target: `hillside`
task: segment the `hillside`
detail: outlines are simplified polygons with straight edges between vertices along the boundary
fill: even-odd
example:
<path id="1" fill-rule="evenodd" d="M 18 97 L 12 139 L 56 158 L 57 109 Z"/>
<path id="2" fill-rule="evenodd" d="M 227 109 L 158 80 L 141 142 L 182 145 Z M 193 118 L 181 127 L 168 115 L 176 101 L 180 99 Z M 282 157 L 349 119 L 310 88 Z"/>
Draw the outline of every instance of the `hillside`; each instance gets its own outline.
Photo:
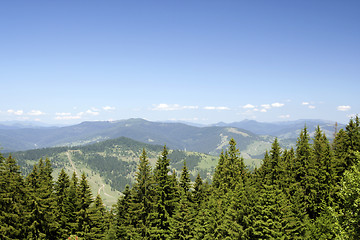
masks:
<path id="1" fill-rule="evenodd" d="M 127 137 L 145 143 L 162 145 L 167 144 L 168 148 L 175 149 L 199 152 L 217 156 L 226 145 L 231 138 L 235 139 L 245 158 L 257 158 L 262 157 L 265 151 L 270 148 L 273 137 L 264 136 L 260 136 L 246 130 L 233 127 L 197 127 L 179 123 L 166 123 L 152 122 L 141 119 L 129 119 L 112 122 L 107 121 L 89 122 L 84 122 L 80 124 L 71 126 L 55 128 L 32 128 L 10 129 L 0 129 L 0 145 L 3 149 L 3 152 L 9 152 L 39 148 L 59 146 L 72 146 L 83 145 L 120 137 Z M 288 143 L 284 141 L 281 143 L 283 147 L 289 147 L 293 142 Z"/>
<path id="2" fill-rule="evenodd" d="M 146 144 L 126 138 L 122 137 L 121 138 L 113 139 L 83 146 L 71 147 L 61 147 L 38 149 L 19 152 L 15 152 L 11 154 L 18 162 L 23 172 L 26 176 L 31 170 L 33 165 L 41 158 L 50 158 L 54 169 L 54 178 L 56 178 L 63 167 L 70 176 L 75 171 L 78 175 L 82 172 L 85 172 L 89 180 L 93 193 L 99 192 L 107 205 L 113 205 L 121 192 L 127 184 L 132 185 L 142 149 L 146 150 L 150 163 L 154 166 L 164 147 L 159 145 Z M 208 155 L 194 152 L 188 152 L 177 150 L 169 150 L 170 166 L 179 175 L 185 160 L 190 173 L 191 178 L 193 181 L 199 172 L 201 177 L 210 181 L 216 165 L 218 161 L 218 157 Z M 260 163 L 252 160 L 248 162 L 251 168 Z"/>
<path id="3" fill-rule="evenodd" d="M 328 138 L 333 139 L 335 131 L 335 122 L 321 120 L 307 119 L 292 121 L 274 122 L 272 123 L 260 122 L 253 120 L 244 120 L 239 122 L 227 123 L 217 123 L 212 126 L 234 127 L 248 130 L 256 134 L 263 135 L 268 135 L 277 137 L 281 139 L 296 139 L 299 135 L 300 131 L 306 126 L 309 130 L 310 136 L 314 135 L 316 127 L 319 126 L 324 132 Z M 344 124 L 338 123 L 337 127 L 337 131 L 345 126 Z"/>

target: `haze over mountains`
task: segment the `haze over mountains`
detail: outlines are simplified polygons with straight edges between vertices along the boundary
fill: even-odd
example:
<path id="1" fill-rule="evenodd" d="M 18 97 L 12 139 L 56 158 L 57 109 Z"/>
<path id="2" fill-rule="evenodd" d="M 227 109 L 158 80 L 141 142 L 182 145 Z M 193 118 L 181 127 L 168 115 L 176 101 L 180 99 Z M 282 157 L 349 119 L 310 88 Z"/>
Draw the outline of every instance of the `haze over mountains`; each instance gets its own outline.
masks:
<path id="1" fill-rule="evenodd" d="M 82 145 L 121 137 L 125 137 L 146 143 L 163 145 L 166 144 L 169 148 L 199 152 L 215 155 L 218 155 L 232 137 L 236 140 L 241 151 L 245 158 L 254 158 L 261 157 L 265 150 L 269 149 L 274 137 L 278 137 L 283 147 L 289 147 L 294 145 L 297 137 L 301 129 L 306 125 L 311 135 L 314 131 L 316 126 L 320 126 L 331 140 L 335 131 L 335 122 L 319 120 L 303 120 L 274 123 L 265 123 L 252 120 L 245 120 L 240 122 L 228 123 L 219 123 L 209 126 L 200 127 L 182 123 L 170 122 L 153 122 L 142 119 L 126 119 L 128 120 L 83 122 L 79 124 L 65 127 L 49 127 L 28 123 L 8 125 L 0 124 L 0 145 L 3 152 L 11 152 L 39 148 L 59 146 L 71 146 Z M 337 129 L 344 127 L 344 125 L 338 124 Z"/>

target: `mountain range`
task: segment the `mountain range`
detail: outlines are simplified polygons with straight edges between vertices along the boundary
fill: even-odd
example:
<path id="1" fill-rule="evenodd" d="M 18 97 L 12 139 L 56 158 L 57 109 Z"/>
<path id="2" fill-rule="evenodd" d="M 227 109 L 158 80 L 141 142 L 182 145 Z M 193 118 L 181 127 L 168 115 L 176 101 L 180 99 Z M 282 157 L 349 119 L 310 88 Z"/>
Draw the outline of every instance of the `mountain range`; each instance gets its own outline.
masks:
<path id="1" fill-rule="evenodd" d="M 230 139 L 234 138 L 238 144 L 240 150 L 245 158 L 261 158 L 265 151 L 269 149 L 274 137 L 278 137 L 282 147 L 287 148 L 295 145 L 297 137 L 300 131 L 306 125 L 310 133 L 314 132 L 315 128 L 318 124 L 330 139 L 333 135 L 335 130 L 335 123 L 319 120 L 301 120 L 288 122 L 270 123 L 264 123 L 251 120 L 245 120 L 240 122 L 228 123 L 219 123 L 214 125 L 201 127 L 188 125 L 183 123 L 165 122 L 153 122 L 142 119 L 126 119 L 128 120 L 84 122 L 74 125 L 62 127 L 46 127 L 23 125 L 18 125 L 15 127 L 3 127 L 6 125 L 0 125 L 0 146 L 3 152 L 9 152 L 20 151 L 39 148 L 59 146 L 72 146 L 83 145 L 121 137 L 125 137 L 145 143 L 164 145 L 165 144 L 172 149 L 178 149 L 204 153 L 214 155 L 218 155 L 227 144 Z M 339 123 L 338 128 L 345 127 Z"/>

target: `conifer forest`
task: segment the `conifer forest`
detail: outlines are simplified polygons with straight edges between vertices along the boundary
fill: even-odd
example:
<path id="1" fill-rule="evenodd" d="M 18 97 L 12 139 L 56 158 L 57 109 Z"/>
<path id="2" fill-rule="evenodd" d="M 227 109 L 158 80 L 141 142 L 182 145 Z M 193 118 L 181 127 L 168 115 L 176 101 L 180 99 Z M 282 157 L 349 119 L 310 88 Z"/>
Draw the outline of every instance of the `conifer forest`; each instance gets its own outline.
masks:
<path id="1" fill-rule="evenodd" d="M 69 176 L 63 169 L 55 180 L 52 175 L 52 167 L 49 159 L 40 159 L 29 174 L 23 176 L 15 158 L 0 156 L 0 239 L 77 239 L 81 240 L 110 239 L 314 239 L 360 239 L 360 119 L 356 117 L 349 121 L 345 128 L 337 131 L 334 140 L 330 141 L 321 129 L 317 128 L 314 136 L 310 137 L 307 128 L 303 128 L 297 139 L 296 147 L 282 150 L 277 139 L 273 140 L 271 149 L 265 154 L 261 167 L 251 171 L 247 168 L 235 141 L 231 139 L 227 149 L 220 153 L 216 169 L 211 182 L 202 181 L 200 175 L 191 183 L 187 166 L 185 161 L 180 177 L 171 170 L 169 164 L 168 150 L 165 145 L 155 167 L 151 167 L 144 149 L 141 155 L 134 184 L 126 187 L 116 205 L 110 208 L 105 207 L 100 197 L 92 194 L 85 174 L 73 174 Z"/>

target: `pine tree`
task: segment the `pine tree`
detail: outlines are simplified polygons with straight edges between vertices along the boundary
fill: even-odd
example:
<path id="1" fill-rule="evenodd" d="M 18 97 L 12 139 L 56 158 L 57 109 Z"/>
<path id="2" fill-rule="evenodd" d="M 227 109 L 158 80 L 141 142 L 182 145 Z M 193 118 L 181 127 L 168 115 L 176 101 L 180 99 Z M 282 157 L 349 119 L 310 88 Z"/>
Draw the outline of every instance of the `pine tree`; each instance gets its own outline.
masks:
<path id="1" fill-rule="evenodd" d="M 56 203 L 54 192 L 54 187 L 52 178 L 51 174 L 52 170 L 50 162 L 47 158 L 44 165 L 43 159 L 40 159 L 37 165 L 34 165 L 33 169 L 26 179 L 26 182 L 29 187 L 29 193 L 30 201 L 29 199 L 30 223 L 30 239 L 54 239 L 58 237 L 58 224 L 55 213 Z"/>
<path id="2" fill-rule="evenodd" d="M 203 181 L 201 178 L 199 173 L 198 172 L 196 179 L 195 178 L 194 190 L 192 193 L 192 202 L 193 200 L 195 210 L 198 211 L 200 208 L 203 201 L 205 197 L 204 195 L 205 195 L 203 187 Z"/>
<path id="3" fill-rule="evenodd" d="M 334 151 L 335 161 L 336 181 L 340 180 L 344 172 L 347 168 L 346 160 L 348 157 L 348 136 L 345 131 L 346 130 L 340 129 L 338 133 L 336 135 L 332 145 L 333 153 Z"/>
<path id="4" fill-rule="evenodd" d="M 243 183 L 246 181 L 246 173 L 244 161 L 240 154 L 239 150 L 236 147 L 236 143 L 234 139 L 229 140 L 229 149 L 224 153 L 222 152 L 219 159 L 219 162 L 216 168 L 213 179 L 213 185 L 216 190 L 220 193 L 218 194 L 224 194 L 229 191 L 233 191 L 240 182 Z"/>
<path id="5" fill-rule="evenodd" d="M 58 219 L 59 225 L 59 237 L 63 239 L 66 239 L 71 233 L 71 227 L 69 223 L 71 219 L 71 214 L 68 210 L 68 205 L 70 204 L 68 201 L 68 197 L 70 185 L 70 181 L 69 177 L 64 170 L 63 168 L 59 174 L 58 179 L 55 185 L 56 208 L 56 218 Z"/>
<path id="6" fill-rule="evenodd" d="M 126 185 L 125 189 L 122 196 L 119 198 L 116 207 L 116 214 L 115 221 L 116 231 L 115 236 L 116 234 L 116 239 L 132 239 L 132 236 L 135 231 L 134 227 L 130 224 L 131 212 L 131 201 L 132 197 L 129 185 Z"/>
<path id="7" fill-rule="evenodd" d="M 193 239 L 193 229 L 195 220 L 194 217 L 194 212 L 192 211 L 192 207 L 190 202 L 188 198 L 189 197 L 186 191 L 182 189 L 181 194 L 180 201 L 177 206 L 175 212 L 170 220 L 169 238 L 172 239 L 183 239 L 181 240 L 189 239 Z"/>
<path id="8" fill-rule="evenodd" d="M 92 194 L 85 173 L 83 172 L 78 186 L 76 198 L 77 200 L 77 213 L 76 211 L 77 218 L 77 233 L 76 231 L 77 236 L 81 237 L 88 238 L 90 237 L 91 221 L 89 214 L 89 208 L 92 202 L 93 202 L 92 198 Z"/>
<path id="9" fill-rule="evenodd" d="M 179 186 L 181 190 L 182 191 L 184 192 L 188 199 L 189 201 L 190 199 L 190 194 L 191 182 L 189 173 L 186 165 L 186 161 L 184 161 L 184 167 L 183 165 L 182 171 L 180 177 L 180 181 Z"/>
<path id="10" fill-rule="evenodd" d="M 175 187 L 174 178 L 170 173 L 169 164 L 168 151 L 165 145 L 163 151 L 156 164 L 155 173 L 154 172 L 155 180 L 155 185 L 156 189 L 155 193 L 157 198 L 156 203 L 154 210 L 152 226 L 151 231 L 151 236 L 157 238 L 162 239 L 166 239 L 169 233 L 170 219 L 174 213 L 175 207 L 176 191 Z"/>
<path id="11" fill-rule="evenodd" d="M 240 198 L 244 191 L 244 187 L 247 181 L 245 166 L 243 159 L 240 155 L 239 151 L 236 147 L 236 142 L 232 138 L 229 143 L 229 147 L 227 151 L 221 153 L 218 165 L 213 179 L 214 183 L 212 189 L 212 194 L 207 205 L 207 211 L 204 213 L 208 216 L 205 222 L 207 232 L 204 238 L 211 239 L 220 239 L 238 237 L 239 235 L 239 231 L 237 222 L 236 210 L 232 210 L 238 208 L 238 204 L 234 204 L 235 199 L 234 195 Z M 232 224 L 234 227 L 230 236 L 227 231 Z M 236 195 L 240 193 L 240 196 Z"/>
<path id="12" fill-rule="evenodd" d="M 136 172 L 136 176 L 135 183 L 132 189 L 133 196 L 132 203 L 130 207 L 133 214 L 133 225 L 137 230 L 140 234 L 141 238 L 149 237 L 148 229 L 151 222 L 150 215 L 153 210 L 154 206 L 154 200 L 155 196 L 154 191 L 154 181 L 150 166 L 145 149 L 144 148 L 140 158 L 140 162 L 138 166 L 138 171 Z"/>
<path id="13" fill-rule="evenodd" d="M 306 126 L 301 132 L 297 142 L 296 155 L 294 166 L 295 181 L 300 184 L 300 186 L 303 192 L 303 200 L 307 210 L 310 219 L 314 219 L 318 214 L 315 201 L 317 193 L 317 171 L 315 163 L 313 159 L 311 147 L 309 141 L 309 137 Z"/>
<path id="14" fill-rule="evenodd" d="M 283 190 L 287 197 L 290 198 L 290 188 L 294 183 L 295 179 L 294 174 L 295 153 L 293 148 L 290 148 L 290 150 L 284 150 L 282 157 L 282 161 L 281 165 L 283 170 L 284 170 L 283 174 L 280 177 L 280 186 Z"/>
<path id="15" fill-rule="evenodd" d="M 27 220 L 28 214 L 26 209 L 27 195 L 27 191 L 24 182 L 23 178 L 20 173 L 20 168 L 17 164 L 14 158 L 11 157 L 11 155 L 5 159 L 0 153 L 0 239 L 8 240 L 13 239 L 25 239 L 27 232 Z"/>
<path id="16" fill-rule="evenodd" d="M 315 167 L 317 170 L 317 186 L 316 188 L 317 192 L 317 196 L 315 200 L 315 211 L 319 213 L 326 207 L 330 206 L 331 201 L 331 195 L 333 194 L 333 190 L 335 186 L 334 178 L 335 178 L 333 155 L 330 145 L 325 135 L 321 130 L 319 125 L 316 130 L 313 142 L 313 156 L 315 163 Z"/>
<path id="17" fill-rule="evenodd" d="M 92 240 L 104 239 L 105 237 L 105 233 L 108 228 L 106 220 L 107 216 L 106 217 L 107 213 L 100 195 L 97 195 L 94 202 L 93 203 L 90 207 L 89 211 L 89 215 L 91 224 L 90 232 L 87 237 L 86 239 Z"/>
<path id="18" fill-rule="evenodd" d="M 337 218 L 339 222 L 340 226 L 340 233 L 343 239 L 360 239 L 360 217 L 359 219 L 360 213 L 359 203 L 360 201 L 360 155 L 358 152 L 354 154 L 356 158 L 354 166 L 344 172 L 344 177 L 341 183 L 341 189 L 338 194 L 341 200 L 341 204 L 340 205 L 342 208 L 338 210 Z"/>
<path id="19" fill-rule="evenodd" d="M 68 220 L 67 225 L 68 223 L 70 233 L 72 234 L 76 234 L 77 228 L 77 220 L 78 214 L 77 216 L 78 206 L 79 200 L 77 195 L 79 184 L 79 182 L 77 176 L 75 172 L 74 171 L 70 180 L 69 188 L 68 192 L 66 196 L 66 200 L 64 200 L 68 203 L 65 205 L 65 212 L 66 212 L 68 216 Z"/>

